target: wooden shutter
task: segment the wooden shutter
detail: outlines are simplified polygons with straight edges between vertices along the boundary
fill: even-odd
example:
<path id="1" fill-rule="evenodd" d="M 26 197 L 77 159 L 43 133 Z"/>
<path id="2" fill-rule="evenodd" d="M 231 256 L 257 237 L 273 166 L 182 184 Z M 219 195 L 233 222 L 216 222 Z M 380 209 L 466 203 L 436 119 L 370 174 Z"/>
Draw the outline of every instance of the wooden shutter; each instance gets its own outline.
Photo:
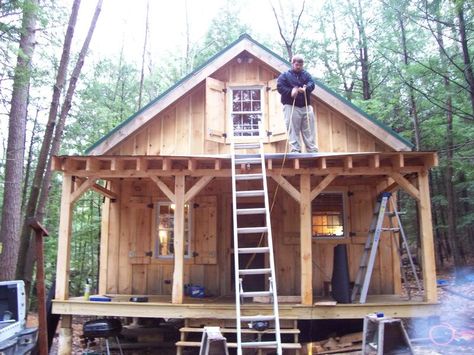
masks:
<path id="1" fill-rule="evenodd" d="M 224 132 L 225 134 L 226 112 L 226 102 L 225 83 L 209 77 L 206 80 L 205 127 L 206 135 L 206 139 L 221 143 L 225 143 Z"/>
<path id="2" fill-rule="evenodd" d="M 193 225 L 194 225 L 192 237 L 194 240 L 194 260 L 195 264 L 217 264 L 217 200 L 216 196 L 203 196 L 195 198 L 193 208 Z"/>
<path id="3" fill-rule="evenodd" d="M 150 257 L 148 253 L 150 251 L 151 227 L 152 209 L 149 203 L 149 198 L 139 197 L 131 197 L 129 201 L 126 203 L 125 208 L 127 211 L 126 216 L 127 220 L 124 226 L 128 231 L 129 237 L 129 260 L 131 264 L 150 264 Z"/>
<path id="4" fill-rule="evenodd" d="M 269 126 L 269 130 L 272 134 L 269 138 L 270 142 L 274 142 L 284 140 L 286 139 L 286 126 L 284 120 L 283 112 L 283 108 L 280 99 L 280 95 L 277 90 L 277 79 L 274 79 L 268 82 L 268 108 Z"/>

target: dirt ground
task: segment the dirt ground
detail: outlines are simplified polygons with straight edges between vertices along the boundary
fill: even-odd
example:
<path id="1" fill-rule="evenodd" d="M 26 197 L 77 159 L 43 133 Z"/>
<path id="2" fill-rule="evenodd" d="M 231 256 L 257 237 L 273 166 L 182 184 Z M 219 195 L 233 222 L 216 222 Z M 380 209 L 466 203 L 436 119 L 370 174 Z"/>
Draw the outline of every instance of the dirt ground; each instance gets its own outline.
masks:
<path id="1" fill-rule="evenodd" d="M 462 277 L 457 277 L 449 270 L 443 270 L 437 274 L 439 300 L 441 304 L 439 312 L 440 316 L 429 319 L 412 319 L 406 321 L 406 327 L 410 336 L 415 355 L 447 355 L 474 354 L 474 267 L 469 267 L 462 271 Z M 82 324 L 91 318 L 83 317 L 73 317 L 73 354 L 83 354 L 84 348 L 81 341 L 82 329 Z M 142 355 L 149 354 L 170 355 L 176 353 L 173 348 L 152 351 L 140 350 L 124 350 L 125 355 L 138 354 Z M 37 315 L 33 313 L 28 315 L 28 325 L 34 327 L 37 323 Z M 57 338 L 56 334 L 50 354 L 57 354 Z M 171 345 L 174 339 L 167 339 Z M 350 354 L 356 354 L 361 352 L 354 352 Z M 117 355 L 118 352 L 111 352 Z"/>

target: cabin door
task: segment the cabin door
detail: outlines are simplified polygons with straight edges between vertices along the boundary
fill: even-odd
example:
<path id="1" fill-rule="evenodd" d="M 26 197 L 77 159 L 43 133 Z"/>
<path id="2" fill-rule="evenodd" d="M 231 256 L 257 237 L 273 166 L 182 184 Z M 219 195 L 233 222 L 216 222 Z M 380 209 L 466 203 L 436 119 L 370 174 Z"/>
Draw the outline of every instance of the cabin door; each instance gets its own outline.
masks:
<path id="1" fill-rule="evenodd" d="M 239 268 L 265 268 L 265 254 L 258 253 L 260 254 L 243 254 L 239 256 L 240 263 Z M 245 291 L 257 291 L 262 289 L 262 285 L 266 283 L 265 275 L 252 275 L 243 277 L 243 287 Z M 266 235 L 262 236 L 261 234 L 248 234 L 239 236 L 239 247 L 253 247 L 259 244 L 260 239 L 262 239 L 261 246 L 266 246 Z M 265 214 L 260 214 L 258 215 L 245 215 L 239 216 L 239 226 L 251 227 L 264 226 L 265 224 Z M 233 254 L 230 260 L 231 265 L 230 270 L 231 270 L 232 288 L 234 290 L 234 256 Z M 251 203 L 239 204 L 239 208 L 254 208 L 261 207 L 261 204 Z M 234 250 L 233 239 L 233 233 L 231 239 L 232 250 Z"/>

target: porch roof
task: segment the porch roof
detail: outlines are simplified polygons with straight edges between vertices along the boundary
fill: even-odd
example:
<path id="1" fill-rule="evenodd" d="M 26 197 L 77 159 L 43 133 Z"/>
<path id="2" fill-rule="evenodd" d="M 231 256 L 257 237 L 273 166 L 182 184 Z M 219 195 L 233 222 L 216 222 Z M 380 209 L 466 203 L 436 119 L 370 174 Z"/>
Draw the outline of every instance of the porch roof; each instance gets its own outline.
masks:
<path id="1" fill-rule="evenodd" d="M 81 177 L 110 178 L 144 177 L 155 176 L 202 176 L 225 177 L 231 176 L 231 154 L 221 154 L 219 155 L 183 155 L 153 156 L 145 155 L 123 156 L 91 156 L 54 156 L 52 170 Z M 381 152 L 329 153 L 301 153 L 265 153 L 267 175 L 300 175 L 304 174 L 319 175 L 335 174 L 342 175 L 385 175 L 396 172 L 404 174 L 415 173 L 438 165 L 438 160 L 436 152 Z M 253 157 L 249 153 L 246 157 Z"/>

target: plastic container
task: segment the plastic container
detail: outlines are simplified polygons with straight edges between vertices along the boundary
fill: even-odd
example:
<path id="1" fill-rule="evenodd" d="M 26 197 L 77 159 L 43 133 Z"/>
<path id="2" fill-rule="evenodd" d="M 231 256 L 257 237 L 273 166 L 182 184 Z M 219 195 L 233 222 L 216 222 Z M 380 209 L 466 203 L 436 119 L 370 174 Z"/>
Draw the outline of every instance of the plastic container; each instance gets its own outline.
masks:
<path id="1" fill-rule="evenodd" d="M 205 297 L 204 287 L 197 285 L 191 285 L 189 286 L 188 287 L 188 293 L 190 297 L 197 298 L 201 298 Z"/>

